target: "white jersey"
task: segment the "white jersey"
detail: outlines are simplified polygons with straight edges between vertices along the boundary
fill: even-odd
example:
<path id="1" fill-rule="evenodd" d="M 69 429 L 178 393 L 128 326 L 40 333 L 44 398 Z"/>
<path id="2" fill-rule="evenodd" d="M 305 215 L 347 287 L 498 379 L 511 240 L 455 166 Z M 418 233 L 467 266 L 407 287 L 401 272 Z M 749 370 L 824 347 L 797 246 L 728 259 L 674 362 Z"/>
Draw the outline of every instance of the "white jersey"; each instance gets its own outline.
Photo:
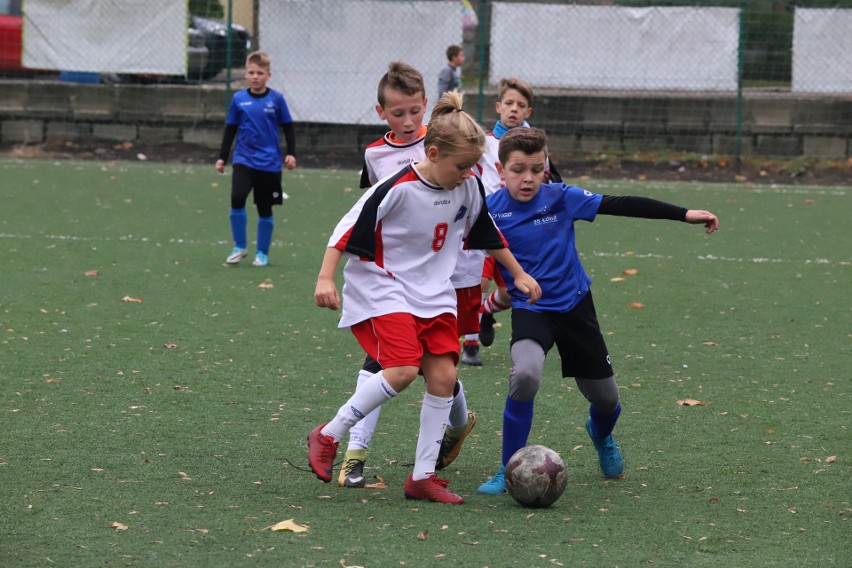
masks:
<path id="1" fill-rule="evenodd" d="M 444 313 L 456 314 L 457 299 L 450 279 L 463 241 L 471 248 L 504 248 L 506 244 L 487 211 L 480 180 L 473 176 L 451 191 L 433 185 L 424 180 L 414 167 L 410 166 L 370 188 L 336 226 L 327 246 L 341 250 L 349 257 L 344 269 L 343 306 L 339 327 L 348 327 L 370 318 L 397 312 L 410 313 L 421 318 L 432 318 Z"/>
<path id="2" fill-rule="evenodd" d="M 406 166 L 411 165 L 425 158 L 425 150 L 423 142 L 427 129 L 423 127 L 417 139 L 411 142 L 399 142 L 394 139 L 391 132 L 386 133 L 383 137 L 368 145 L 364 154 L 364 162 L 361 173 L 360 188 L 368 188 L 374 185 L 380 180 L 396 173 Z"/>
<path id="3" fill-rule="evenodd" d="M 486 137 L 485 149 L 482 157 L 478 163 L 478 169 L 481 170 L 481 178 L 485 188 L 486 196 L 490 195 L 500 189 L 505 185 L 505 181 L 497 169 L 497 165 L 499 162 L 498 152 L 499 148 L 499 139 L 495 137 L 491 132 Z"/>
<path id="4" fill-rule="evenodd" d="M 451 279 L 455 289 L 459 289 L 472 287 L 480 284 L 482 276 L 484 260 L 487 253 L 481 250 L 460 249 L 456 268 Z M 489 133 L 485 142 L 485 149 L 482 157 L 475 168 L 483 183 L 485 194 L 487 196 L 499 190 L 504 184 L 502 177 L 496 169 L 497 153 L 499 146 L 499 140 Z"/>

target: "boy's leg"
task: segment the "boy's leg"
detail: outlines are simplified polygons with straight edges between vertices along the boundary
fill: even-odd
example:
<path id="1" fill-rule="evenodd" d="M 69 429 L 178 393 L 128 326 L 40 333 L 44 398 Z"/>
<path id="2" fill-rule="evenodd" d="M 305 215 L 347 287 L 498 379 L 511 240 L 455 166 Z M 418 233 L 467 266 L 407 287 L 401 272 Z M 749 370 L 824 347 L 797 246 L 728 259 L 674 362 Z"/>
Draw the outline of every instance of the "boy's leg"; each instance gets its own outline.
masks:
<path id="1" fill-rule="evenodd" d="M 478 492 L 488 494 L 500 494 L 506 492 L 503 474 L 504 468 L 513 454 L 526 445 L 532 425 L 534 413 L 534 399 L 540 387 L 542 374 L 546 353 L 539 343 L 532 339 L 521 339 L 512 344 L 511 352 L 513 365 L 509 378 L 509 391 L 504 408 L 501 468 L 497 475 L 481 485 Z"/>
<path id="2" fill-rule="evenodd" d="M 619 402 L 618 389 L 614 376 L 603 379 L 592 379 L 576 378 L 577 385 L 584 397 L 590 402 L 589 417 L 586 422 L 586 429 L 596 448 L 598 455 L 600 468 L 605 477 L 609 478 L 620 477 L 623 473 L 624 464 L 622 454 L 612 435 L 613 430 L 621 412 L 621 406 Z"/>
<path id="3" fill-rule="evenodd" d="M 234 247 L 225 262 L 229 264 L 236 264 L 246 256 L 247 242 L 247 215 L 245 209 L 247 198 L 252 188 L 252 180 L 244 166 L 235 165 L 233 169 L 231 195 L 231 206 L 229 219 Z"/>
<path id="4" fill-rule="evenodd" d="M 453 401 L 450 413 L 449 422 L 440 447 L 435 469 L 440 470 L 450 465 L 458 455 L 466 438 L 472 430 L 476 422 L 476 415 L 467 408 L 465 392 L 461 381 L 456 380 L 453 396 Z"/>
<path id="5" fill-rule="evenodd" d="M 334 418 L 326 424 L 319 426 L 308 436 L 309 456 L 309 464 L 317 477 L 326 482 L 330 482 L 333 464 L 339 440 L 347 433 L 352 426 L 382 404 L 398 394 L 380 372 L 368 378 L 363 384 L 338 411 Z"/>
<path id="6" fill-rule="evenodd" d="M 455 382 L 455 358 L 448 355 L 435 355 L 431 353 L 425 353 L 422 360 L 422 370 L 425 378 L 427 391 L 424 395 L 420 418 L 420 427 L 415 457 L 414 470 L 405 483 L 404 492 L 407 498 L 434 501 L 443 503 L 458 504 L 464 502 L 461 497 L 447 489 L 448 481 L 439 479 L 435 474 L 435 466 L 444 432 L 449 419 L 453 400 L 452 394 Z"/>
<path id="7" fill-rule="evenodd" d="M 339 486 L 353 488 L 360 488 L 365 486 L 366 482 L 363 472 L 373 434 L 375 430 L 381 411 L 380 406 L 367 415 L 364 419 L 356 423 L 349 431 L 349 441 L 343 464 L 338 479 Z M 356 388 L 360 388 L 370 377 L 381 370 L 381 366 L 370 356 L 366 355 L 362 368 L 359 372 Z"/>

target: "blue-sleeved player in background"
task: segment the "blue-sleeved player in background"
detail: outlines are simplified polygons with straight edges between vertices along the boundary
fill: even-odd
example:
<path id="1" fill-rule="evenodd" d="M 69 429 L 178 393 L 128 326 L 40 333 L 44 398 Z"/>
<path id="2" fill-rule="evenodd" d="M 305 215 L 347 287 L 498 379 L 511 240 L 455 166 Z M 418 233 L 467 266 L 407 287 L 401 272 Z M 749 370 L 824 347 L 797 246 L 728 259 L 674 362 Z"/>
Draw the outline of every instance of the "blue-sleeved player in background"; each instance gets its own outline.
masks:
<path id="1" fill-rule="evenodd" d="M 296 168 L 293 120 L 283 94 L 266 86 L 271 76 L 269 55 L 258 50 L 247 57 L 245 75 L 250 87 L 234 94 L 230 105 L 218 160 L 214 166 L 222 174 L 233 142 L 236 138 L 233 160 L 230 219 L 234 247 L 226 260 L 226 264 L 238 264 L 247 254 L 247 218 L 245 207 L 249 193 L 254 189 L 254 202 L 258 210 L 257 250 L 253 266 L 267 266 L 274 225 L 272 206 L 281 204 L 286 196 L 282 189 L 282 155 L 280 144 L 279 128 L 283 129 L 287 150 L 283 165 L 289 170 Z"/>
<path id="2" fill-rule="evenodd" d="M 593 221 L 597 214 L 675 220 L 705 225 L 707 235 L 718 229 L 718 218 L 708 211 L 687 209 L 644 197 L 602 195 L 561 183 L 543 184 L 547 163 L 546 137 L 543 131 L 533 128 L 514 128 L 502 137 L 499 147 L 499 163 L 506 187 L 487 197 L 488 210 L 520 264 L 541 286 L 542 295 L 537 304 L 528 304 L 507 278 L 512 306 L 511 371 L 509 377 L 509 390 L 504 409 L 502 444 L 502 464 L 497 474 L 478 488 L 480 493 L 496 495 L 506 492 L 504 471 L 510 457 L 526 444 L 532 427 L 534 398 L 541 384 L 545 357 L 555 343 L 559 351 L 563 376 L 574 377 L 580 391 L 590 404 L 586 429 L 596 448 L 602 473 L 609 479 L 623 474 L 624 461 L 612 433 L 621 412 L 618 389 L 607 348 L 599 327 L 590 289 L 591 280 L 582 267 L 575 245 L 574 221 Z"/>

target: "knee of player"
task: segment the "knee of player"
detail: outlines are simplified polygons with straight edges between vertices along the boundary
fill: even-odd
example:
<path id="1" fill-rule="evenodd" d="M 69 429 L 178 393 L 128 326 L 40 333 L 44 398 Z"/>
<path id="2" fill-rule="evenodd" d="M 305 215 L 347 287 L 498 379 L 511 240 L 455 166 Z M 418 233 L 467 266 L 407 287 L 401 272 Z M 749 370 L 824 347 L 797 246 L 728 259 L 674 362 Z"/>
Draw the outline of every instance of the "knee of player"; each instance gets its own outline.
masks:
<path id="1" fill-rule="evenodd" d="M 509 396 L 514 399 L 519 401 L 528 400 L 533 400 L 541 385 L 541 375 L 532 369 L 519 368 L 515 367 L 509 377 Z"/>

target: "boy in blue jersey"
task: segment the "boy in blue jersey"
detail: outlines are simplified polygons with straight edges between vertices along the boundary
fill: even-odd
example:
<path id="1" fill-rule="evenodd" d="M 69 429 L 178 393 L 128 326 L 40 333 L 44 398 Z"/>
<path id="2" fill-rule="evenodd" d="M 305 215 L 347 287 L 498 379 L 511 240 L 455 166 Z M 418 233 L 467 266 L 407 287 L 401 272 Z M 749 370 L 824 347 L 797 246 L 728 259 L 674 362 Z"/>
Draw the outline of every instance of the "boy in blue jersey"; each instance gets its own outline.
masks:
<path id="1" fill-rule="evenodd" d="M 253 266 L 267 266 L 274 225 L 272 206 L 281 204 L 285 198 L 282 189 L 282 156 L 278 128 L 283 128 L 287 149 L 283 164 L 289 171 L 296 167 L 294 130 L 292 118 L 283 94 L 265 86 L 271 76 L 270 59 L 266 53 L 257 50 L 247 57 L 245 76 L 250 88 L 234 93 L 229 110 L 218 160 L 214 167 L 223 174 L 232 143 L 236 140 L 233 158 L 230 221 L 234 247 L 226 260 L 226 264 L 238 264 L 247 254 L 247 218 L 245 207 L 249 193 L 254 189 L 254 202 L 258 210 L 257 250 Z"/>
<path id="2" fill-rule="evenodd" d="M 502 442 L 502 464 L 497 474 L 478 488 L 480 493 L 496 495 L 506 492 L 504 471 L 510 457 L 526 444 L 532 426 L 534 398 L 540 386 L 545 357 L 555 343 L 560 354 L 563 377 L 574 377 L 580 391 L 590 404 L 586 428 L 597 450 L 600 468 L 606 478 L 620 477 L 623 472 L 623 457 L 611 434 L 621 411 L 617 386 L 606 345 L 599 328 L 590 290 L 591 280 L 582 267 L 575 245 L 574 222 L 578 220 L 593 221 L 598 214 L 672 220 L 705 225 L 707 235 L 718 229 L 718 218 L 708 211 L 687 209 L 644 197 L 602 195 L 561 183 L 543 183 L 547 161 L 545 133 L 535 128 L 515 128 L 504 135 L 499 146 L 500 169 L 506 183 L 505 188 L 487 197 L 488 210 L 521 266 L 542 286 L 542 296 L 537 304 L 530 306 L 507 278 L 512 306 L 512 329 L 511 352 L 513 365 L 509 377 L 509 392 L 505 403 Z"/>

